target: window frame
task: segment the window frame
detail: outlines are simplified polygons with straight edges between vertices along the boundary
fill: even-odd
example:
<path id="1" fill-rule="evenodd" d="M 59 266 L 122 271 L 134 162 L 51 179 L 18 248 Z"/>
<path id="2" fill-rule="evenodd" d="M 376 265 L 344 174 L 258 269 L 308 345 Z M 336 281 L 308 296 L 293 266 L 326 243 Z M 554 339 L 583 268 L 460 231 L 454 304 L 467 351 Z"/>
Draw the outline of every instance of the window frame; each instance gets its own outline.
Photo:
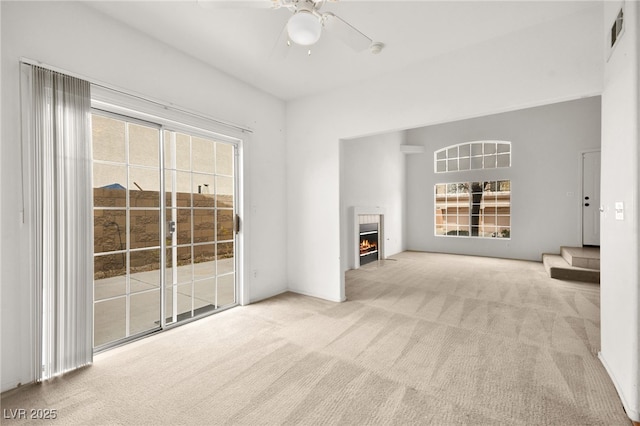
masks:
<path id="1" fill-rule="evenodd" d="M 510 141 L 500 140 L 478 140 L 446 146 L 438 150 L 434 151 L 434 172 L 438 174 L 443 173 L 471 171 L 504 168 L 511 168 L 512 160 L 512 147 Z M 508 147 L 507 151 L 504 147 Z"/>
<path id="2" fill-rule="evenodd" d="M 440 237 L 467 238 L 488 240 L 511 240 L 512 219 L 511 208 L 512 181 L 508 179 L 498 179 L 494 180 L 480 181 L 473 180 L 461 182 L 434 183 L 434 237 Z M 472 193 L 473 184 L 480 182 L 485 188 L 487 184 L 495 184 L 497 188 L 502 183 L 506 181 L 509 191 L 487 191 L 483 188 L 480 203 L 478 218 L 478 235 L 473 235 L 473 206 Z M 485 214 L 486 205 L 485 192 L 491 192 L 493 197 L 493 215 Z M 455 201 L 450 208 L 455 209 L 455 214 L 448 214 L 449 195 L 454 195 Z M 485 226 L 496 229 L 491 235 L 479 234 Z M 500 203 L 498 197 L 508 192 L 508 206 Z M 449 230 L 449 217 L 456 217 L 455 229 Z M 508 214 L 498 214 L 500 207 L 508 207 Z M 490 217 L 494 219 L 492 224 L 485 225 L 485 220 Z M 438 192 L 439 187 L 445 187 L 445 193 Z M 462 198 L 466 205 L 461 207 L 460 202 Z M 498 223 L 507 221 L 508 225 L 501 225 Z M 461 211 L 467 209 L 467 213 L 461 215 Z M 451 193 L 452 186 L 455 186 L 455 192 Z M 446 212 L 442 214 L 443 204 Z M 457 234 L 448 234 L 455 230 Z M 462 230 L 466 234 L 459 234 Z M 467 230 L 461 229 L 461 225 Z M 440 232 L 444 229 L 444 233 Z"/>

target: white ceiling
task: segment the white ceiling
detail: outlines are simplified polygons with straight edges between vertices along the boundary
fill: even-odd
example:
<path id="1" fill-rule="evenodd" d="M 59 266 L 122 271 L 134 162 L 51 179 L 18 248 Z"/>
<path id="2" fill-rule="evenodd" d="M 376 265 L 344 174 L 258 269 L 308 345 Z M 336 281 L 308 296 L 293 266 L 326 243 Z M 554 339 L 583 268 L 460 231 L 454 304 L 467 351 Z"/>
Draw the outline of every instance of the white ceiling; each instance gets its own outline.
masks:
<path id="1" fill-rule="evenodd" d="M 226 73 L 285 100 L 290 100 L 348 85 L 361 80 L 402 69 L 436 56 L 596 6 L 597 2 L 585 1 L 442 1 L 370 1 L 348 0 L 325 4 L 321 11 L 331 11 L 376 41 L 383 42 L 386 46 L 382 53 L 374 55 L 367 51 L 356 53 L 326 31 L 308 56 L 306 49 L 296 46 L 283 58 L 272 54 L 290 13 L 287 9 L 223 8 L 204 8 L 195 0 L 176 1 L 89 1 L 88 5 L 156 39 L 190 55 Z"/>

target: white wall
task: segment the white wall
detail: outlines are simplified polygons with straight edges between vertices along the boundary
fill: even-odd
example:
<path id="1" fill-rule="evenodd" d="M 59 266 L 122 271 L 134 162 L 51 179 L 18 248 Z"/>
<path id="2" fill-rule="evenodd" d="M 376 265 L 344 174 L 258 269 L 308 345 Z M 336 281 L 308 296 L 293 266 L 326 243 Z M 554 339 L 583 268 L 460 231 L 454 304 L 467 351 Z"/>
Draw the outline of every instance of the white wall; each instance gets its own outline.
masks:
<path id="1" fill-rule="evenodd" d="M 605 211 L 601 216 L 601 358 L 617 388 L 628 415 L 634 420 L 640 422 L 640 373 L 639 369 L 640 329 L 639 319 L 640 297 L 639 244 L 640 246 L 638 200 L 640 196 L 639 152 L 640 90 L 638 81 L 640 73 L 639 61 L 640 41 L 640 8 L 637 2 L 627 1 L 625 5 L 625 32 L 605 65 L 604 86 L 602 97 L 602 162 L 601 201 Z M 605 2 L 604 27 L 605 61 L 609 55 L 609 30 L 623 2 Z M 624 202 L 624 220 L 615 220 L 614 202 Z"/>
<path id="2" fill-rule="evenodd" d="M 384 211 L 384 229 L 383 258 L 405 250 L 405 203 L 406 185 L 405 154 L 400 152 L 400 146 L 405 140 L 405 132 L 392 132 L 374 136 L 342 141 L 340 176 L 341 176 L 341 223 L 344 229 L 341 233 L 342 252 L 348 254 L 343 258 L 348 261 L 343 270 L 356 268 L 355 254 L 356 246 L 353 207 L 364 208 L 378 207 Z"/>
<path id="3" fill-rule="evenodd" d="M 407 248 L 413 250 L 490 256 L 540 261 L 542 253 L 559 253 L 561 245 L 582 246 L 582 205 L 581 162 L 582 152 L 600 149 L 600 97 L 583 99 L 421 128 L 407 131 L 407 144 L 425 146 L 425 154 L 411 156 L 407 164 L 407 211 L 408 228 Z M 511 239 L 491 239 L 439 237 L 434 236 L 434 185 L 438 183 L 497 180 L 511 179 L 512 196 L 511 203 Z M 442 173 L 434 173 L 434 151 L 450 145 L 478 140 L 502 140 L 512 142 L 512 166 L 508 168 Z"/>
<path id="4" fill-rule="evenodd" d="M 342 300 L 344 296 L 344 277 L 340 261 L 347 253 L 341 253 L 340 225 L 340 139 L 417 127 L 600 94 L 602 82 L 601 40 L 602 26 L 602 4 L 577 14 L 552 21 L 436 58 L 394 74 L 372 79 L 341 90 L 287 103 L 287 127 L 288 277 L 290 289 L 331 300 Z M 324 224 L 313 251 L 308 250 L 298 236 L 318 223 Z"/>
<path id="5" fill-rule="evenodd" d="M 1 216 L 2 248 L 1 266 L 2 316 L 1 340 L 2 344 L 2 390 L 33 380 L 31 329 L 31 294 L 27 280 L 29 268 L 27 246 L 28 230 L 21 220 L 21 169 L 20 138 L 19 57 L 25 57 L 139 94 L 223 120 L 250 127 L 254 132 L 245 146 L 245 210 L 246 270 L 251 271 L 245 279 L 251 301 L 286 291 L 286 226 L 284 152 L 284 103 L 175 50 L 114 21 L 79 3 L 73 2 L 13 2 L 1 1 L 2 78 Z"/>

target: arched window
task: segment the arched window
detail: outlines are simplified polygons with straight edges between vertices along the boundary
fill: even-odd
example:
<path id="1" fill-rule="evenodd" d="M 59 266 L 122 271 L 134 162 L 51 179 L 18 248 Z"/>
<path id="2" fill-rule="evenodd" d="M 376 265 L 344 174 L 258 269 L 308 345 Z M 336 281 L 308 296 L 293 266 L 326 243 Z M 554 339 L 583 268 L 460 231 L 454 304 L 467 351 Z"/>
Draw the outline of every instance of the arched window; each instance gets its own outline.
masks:
<path id="1" fill-rule="evenodd" d="M 434 153 L 434 169 L 436 173 L 455 172 L 468 170 L 502 168 L 511 166 L 511 142 L 505 141 L 473 141 L 449 146 L 439 150 Z"/>

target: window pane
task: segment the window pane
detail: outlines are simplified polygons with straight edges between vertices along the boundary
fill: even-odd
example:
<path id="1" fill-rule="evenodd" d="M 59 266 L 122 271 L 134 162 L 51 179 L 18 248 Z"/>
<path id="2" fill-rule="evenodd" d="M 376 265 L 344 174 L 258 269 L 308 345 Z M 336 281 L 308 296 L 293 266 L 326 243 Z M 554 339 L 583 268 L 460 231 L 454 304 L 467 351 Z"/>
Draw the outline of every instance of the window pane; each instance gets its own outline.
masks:
<path id="1" fill-rule="evenodd" d="M 191 170 L 191 137 L 180 133 L 176 133 L 176 169 L 180 170 L 189 171 Z"/>
<path id="2" fill-rule="evenodd" d="M 218 142 L 216 145 L 216 173 L 229 176 L 233 176 L 234 162 L 234 149 L 232 145 Z"/>
<path id="3" fill-rule="evenodd" d="M 497 167 L 510 167 L 510 154 L 499 154 L 497 157 Z"/>
<path id="4" fill-rule="evenodd" d="M 174 276 L 174 271 L 177 271 L 177 265 L 173 265 L 175 261 L 173 257 L 173 247 L 167 246 L 165 253 L 166 258 L 165 281 L 165 287 L 169 287 L 178 282 Z"/>
<path id="5" fill-rule="evenodd" d="M 219 209 L 217 212 L 217 219 L 216 223 L 217 229 L 217 238 L 219 241 L 224 240 L 228 240 L 233 239 L 234 229 L 234 215 L 233 210 L 223 210 Z"/>
<path id="6" fill-rule="evenodd" d="M 217 303 L 218 307 L 228 306 L 235 303 L 235 278 L 233 274 L 218 277 L 217 284 Z"/>
<path id="7" fill-rule="evenodd" d="M 484 156 L 484 168 L 486 169 L 491 168 L 495 168 L 496 166 L 496 156 L 494 155 Z"/>
<path id="8" fill-rule="evenodd" d="M 193 270 L 191 249 L 190 245 L 185 247 L 177 247 L 176 252 L 177 260 L 176 275 L 177 277 L 175 282 L 180 283 L 192 282 L 193 276 Z"/>
<path id="9" fill-rule="evenodd" d="M 216 176 L 216 182 L 217 208 L 232 208 L 233 206 L 234 200 L 233 196 L 234 192 L 234 178 L 229 177 Z"/>
<path id="10" fill-rule="evenodd" d="M 509 238 L 511 237 L 510 232 L 510 228 L 506 227 L 500 227 L 500 229 L 497 235 L 500 238 Z"/>
<path id="11" fill-rule="evenodd" d="M 177 209 L 176 214 L 176 240 L 178 245 L 188 244 L 192 243 L 192 209 Z"/>
<path id="12" fill-rule="evenodd" d="M 462 157 L 469 157 L 471 149 L 470 144 L 465 144 L 460 146 L 459 147 L 459 156 Z"/>
<path id="13" fill-rule="evenodd" d="M 99 207 L 125 207 L 126 203 L 127 171 L 126 166 L 113 165 L 94 162 L 93 167 L 94 206 Z"/>
<path id="14" fill-rule="evenodd" d="M 126 297 L 114 299 L 94 303 L 94 348 L 102 345 L 126 337 Z"/>
<path id="15" fill-rule="evenodd" d="M 507 143 L 498 143 L 497 146 L 497 152 L 500 153 L 509 153 L 511 149 L 511 144 Z"/>
<path id="16" fill-rule="evenodd" d="M 471 189 L 472 193 L 477 194 L 482 194 L 484 190 L 483 182 L 471 182 Z"/>
<path id="17" fill-rule="evenodd" d="M 455 147 L 448 148 L 447 153 L 447 158 L 450 159 L 457 159 L 458 157 L 458 148 L 457 146 Z"/>
<path id="18" fill-rule="evenodd" d="M 159 190 L 160 186 L 158 169 L 130 167 L 129 171 L 130 179 L 130 207 L 159 207 Z"/>
<path id="19" fill-rule="evenodd" d="M 470 158 L 461 158 L 459 161 L 459 169 L 462 170 L 469 170 L 470 168 Z"/>
<path id="20" fill-rule="evenodd" d="M 191 171 L 191 138 L 187 135 L 175 132 L 165 131 L 164 136 L 165 148 L 164 152 L 165 160 L 165 168 L 176 170 Z M 172 140 L 175 136 L 175 151 L 172 150 Z"/>
<path id="21" fill-rule="evenodd" d="M 177 302 L 177 313 L 178 315 L 191 313 L 192 307 L 192 283 L 187 283 L 189 284 L 178 285 L 177 292 L 178 299 Z M 191 315 L 186 315 L 189 317 Z"/>
<path id="22" fill-rule="evenodd" d="M 101 300 L 118 296 L 124 295 L 126 291 L 126 253 L 121 253 L 94 257 L 94 300 Z"/>
<path id="23" fill-rule="evenodd" d="M 441 160 L 443 161 L 437 161 L 436 165 L 437 169 L 436 171 L 439 172 L 446 172 L 446 160 Z"/>
<path id="24" fill-rule="evenodd" d="M 497 224 L 501 227 L 509 227 L 510 225 L 510 216 L 499 215 L 498 217 L 497 215 Z"/>
<path id="25" fill-rule="evenodd" d="M 178 207 L 190 207 L 192 202 L 191 197 L 191 174 L 186 172 L 182 172 L 178 171 L 176 174 L 176 183 L 175 187 L 176 193 L 176 203 Z"/>
<path id="26" fill-rule="evenodd" d="M 160 250 L 156 249 L 150 250 L 130 251 L 130 269 L 131 273 L 130 278 L 131 291 L 139 291 L 154 288 L 160 286 Z"/>
<path id="27" fill-rule="evenodd" d="M 471 169 L 475 169 L 474 170 L 483 168 L 483 157 L 474 157 L 472 158 L 471 159 Z"/>
<path id="28" fill-rule="evenodd" d="M 97 115 L 92 115 L 92 138 L 93 160 L 99 160 L 125 163 L 125 124 L 123 121 Z"/>
<path id="29" fill-rule="evenodd" d="M 168 323 L 172 323 L 173 321 L 172 314 L 173 316 L 173 287 L 171 287 L 166 289 L 165 294 L 165 306 L 166 322 Z"/>
<path id="30" fill-rule="evenodd" d="M 506 180 L 508 181 L 497 181 L 498 191 L 510 191 L 510 181 Z"/>
<path id="31" fill-rule="evenodd" d="M 483 153 L 483 144 L 481 143 L 473 143 L 471 149 L 471 155 L 474 156 L 481 156 Z"/>
<path id="32" fill-rule="evenodd" d="M 122 250 L 126 250 L 126 210 L 112 210 L 94 209 L 94 253 L 98 253 Z"/>
<path id="33" fill-rule="evenodd" d="M 215 244 L 202 245 L 194 246 L 194 279 L 196 280 L 216 276 L 215 257 Z"/>
<path id="34" fill-rule="evenodd" d="M 128 124 L 129 138 L 129 162 L 133 164 L 157 167 L 159 166 L 159 130 L 145 126 L 131 123 Z"/>
<path id="35" fill-rule="evenodd" d="M 436 158 L 439 160 L 446 159 L 446 150 L 440 150 L 436 152 Z"/>
<path id="36" fill-rule="evenodd" d="M 192 137 L 192 158 L 193 170 L 194 172 L 213 173 L 215 172 L 215 146 L 213 141 L 197 137 Z"/>
<path id="37" fill-rule="evenodd" d="M 193 174 L 193 182 L 192 186 L 193 202 L 194 207 L 215 207 L 215 199 L 214 195 L 215 191 L 215 178 L 213 175 Z"/>
<path id="38" fill-rule="evenodd" d="M 484 153 L 485 155 L 490 154 L 495 154 L 496 152 L 496 143 L 492 142 L 485 142 L 484 145 Z"/>
<path id="39" fill-rule="evenodd" d="M 208 279 L 202 280 L 194 282 L 194 309 L 198 309 L 208 305 L 215 306 L 216 302 L 216 278 L 210 278 Z"/>
<path id="40" fill-rule="evenodd" d="M 226 243 L 221 243 L 217 244 L 217 271 L 218 275 L 233 272 L 235 268 L 234 265 L 234 242 L 228 242 Z"/>
<path id="41" fill-rule="evenodd" d="M 134 249 L 139 248 L 160 246 L 160 235 L 159 222 L 160 210 L 130 210 L 130 232 L 129 236 L 130 240 L 130 248 Z"/>
<path id="42" fill-rule="evenodd" d="M 134 335 L 139 333 L 157 328 L 159 328 L 158 316 L 158 312 L 160 304 L 160 291 L 158 288 L 157 290 L 131 295 L 130 300 L 130 335 Z"/>
<path id="43" fill-rule="evenodd" d="M 194 209 L 193 213 L 194 243 L 211 242 L 215 241 L 215 209 Z"/>

